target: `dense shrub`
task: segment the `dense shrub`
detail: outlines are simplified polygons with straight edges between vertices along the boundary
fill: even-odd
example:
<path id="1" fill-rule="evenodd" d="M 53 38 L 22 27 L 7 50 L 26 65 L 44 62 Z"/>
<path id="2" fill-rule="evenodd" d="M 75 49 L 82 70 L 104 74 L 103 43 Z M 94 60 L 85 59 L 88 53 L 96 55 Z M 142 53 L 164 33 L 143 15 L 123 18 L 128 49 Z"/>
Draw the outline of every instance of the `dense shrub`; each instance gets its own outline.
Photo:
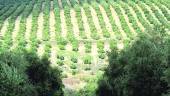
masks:
<path id="1" fill-rule="evenodd" d="M 26 74 L 25 75 L 26 66 L 28 66 L 28 62 L 24 62 L 27 60 L 22 56 L 21 56 L 18 54 L 6 52 L 0 55 L 0 92 L 1 96 L 39 96 L 36 93 L 35 88 L 31 83 L 30 85 L 28 78 Z"/>
<path id="2" fill-rule="evenodd" d="M 98 88 L 96 92 L 98 96 L 162 96 L 162 94 L 167 92 L 168 88 L 168 83 L 164 78 L 163 80 L 164 74 L 164 70 L 168 67 L 167 64 L 168 64 L 167 59 L 167 48 L 164 37 L 164 30 L 163 30 L 159 27 L 154 29 L 156 30 L 149 30 L 150 35 L 146 34 L 140 34 L 136 41 L 129 47 L 124 49 L 122 52 L 118 53 L 117 51 L 113 50 L 109 55 L 109 63 L 110 63 L 108 67 L 105 71 L 105 73 L 103 77 L 98 83 L 99 84 Z"/>
<path id="3" fill-rule="evenodd" d="M 61 75 L 59 70 L 55 68 L 52 68 L 49 66 L 50 62 L 45 57 L 41 59 L 38 58 L 37 55 L 33 54 L 34 53 L 20 52 L 4 52 L 0 54 L 0 92 L 1 96 L 50 96 L 63 96 L 62 86 Z"/>
<path id="4" fill-rule="evenodd" d="M 57 94 L 57 96 L 59 95 L 60 96 L 63 94 L 62 91 L 62 84 L 60 71 L 58 69 L 49 67 L 50 63 L 47 58 L 37 59 L 39 58 L 35 55 L 30 54 L 26 55 L 28 57 L 26 57 L 29 62 L 30 65 L 27 70 L 27 73 L 31 82 L 36 86 L 36 89 L 39 95 L 40 96 L 46 96 L 51 95 L 49 96 L 53 95 L 52 96 Z M 56 91 L 57 90 L 59 91 Z"/>
<path id="5" fill-rule="evenodd" d="M 90 55 L 86 55 L 85 57 L 84 55 L 83 62 L 84 60 L 84 64 L 91 64 L 92 62 L 92 57 Z"/>
<path id="6" fill-rule="evenodd" d="M 71 60 L 73 63 L 77 63 L 78 62 L 77 58 L 73 57 L 72 56 Z"/>

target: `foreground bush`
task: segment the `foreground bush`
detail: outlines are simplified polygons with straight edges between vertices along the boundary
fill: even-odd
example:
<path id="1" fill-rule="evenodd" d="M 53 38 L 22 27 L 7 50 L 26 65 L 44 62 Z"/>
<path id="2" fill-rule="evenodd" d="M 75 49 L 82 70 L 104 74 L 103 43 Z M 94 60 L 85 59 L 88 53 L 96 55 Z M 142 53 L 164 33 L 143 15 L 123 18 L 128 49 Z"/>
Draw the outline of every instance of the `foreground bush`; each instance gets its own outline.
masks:
<path id="1" fill-rule="evenodd" d="M 25 72 L 27 65 L 28 67 L 28 62 L 26 62 L 26 59 L 18 54 L 6 52 L 0 55 L 0 92 L 1 96 L 37 96 L 37 92 L 33 89 L 36 88 L 31 84 L 29 82 L 28 77 Z"/>
<path id="2" fill-rule="evenodd" d="M 36 55 L 32 53 L 22 52 L 4 52 L 0 54 L 0 94 L 3 96 L 63 96 L 63 94 L 62 87 L 63 87 L 61 79 L 61 75 L 59 70 L 54 68 L 54 69 L 49 66 L 50 63 L 47 58 L 38 59 L 37 55 Z"/>
<path id="3" fill-rule="evenodd" d="M 160 28 L 158 28 L 154 30 L 149 30 L 150 35 L 146 34 L 140 34 L 140 35 L 136 41 L 129 47 L 124 49 L 122 52 L 118 53 L 117 51 L 113 50 L 109 55 L 109 63 L 110 63 L 108 67 L 105 71 L 105 73 L 103 77 L 98 83 L 99 85 L 97 90 L 96 93 L 98 96 L 161 96 L 164 94 L 166 94 L 169 89 L 169 84 L 167 75 L 165 73 L 169 74 L 168 73 L 167 68 L 169 67 L 168 64 L 167 54 L 169 54 L 166 50 L 170 48 L 167 48 L 165 40 L 164 31 Z"/>

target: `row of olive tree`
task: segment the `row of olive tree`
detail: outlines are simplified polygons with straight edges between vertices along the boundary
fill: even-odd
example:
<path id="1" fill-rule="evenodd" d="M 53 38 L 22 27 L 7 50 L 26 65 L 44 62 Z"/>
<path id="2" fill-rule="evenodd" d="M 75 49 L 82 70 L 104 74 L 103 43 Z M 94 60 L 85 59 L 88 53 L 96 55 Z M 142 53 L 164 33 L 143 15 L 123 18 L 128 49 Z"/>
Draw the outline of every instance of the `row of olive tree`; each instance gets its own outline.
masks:
<path id="1" fill-rule="evenodd" d="M 16 3 L 27 3 L 31 0 L 0 0 L 0 5 L 5 5 L 5 6 Z M 34 1 L 35 0 L 33 0 L 33 1 Z"/>

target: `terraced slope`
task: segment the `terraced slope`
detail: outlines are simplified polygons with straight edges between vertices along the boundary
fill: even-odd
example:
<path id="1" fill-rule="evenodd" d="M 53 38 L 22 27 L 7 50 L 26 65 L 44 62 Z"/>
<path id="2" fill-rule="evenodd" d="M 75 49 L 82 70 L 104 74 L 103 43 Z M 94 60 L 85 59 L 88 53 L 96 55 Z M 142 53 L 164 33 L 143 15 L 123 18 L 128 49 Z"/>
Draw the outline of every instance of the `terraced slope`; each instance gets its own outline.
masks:
<path id="1" fill-rule="evenodd" d="M 136 3 L 131 1 L 127 2 L 126 3 L 122 1 L 118 2 L 114 2 L 110 1 L 108 2 L 97 0 L 98 1 L 92 0 L 93 1 L 85 0 L 87 1 L 79 0 L 40 0 L 38 1 L 30 1 L 28 4 L 4 6 L 5 7 L 0 6 L 0 38 L 1 48 L 4 48 L 12 50 L 18 48 L 26 48 L 27 50 L 36 52 L 40 57 L 44 55 L 48 57 L 51 62 L 51 67 L 58 67 L 63 70 L 63 81 L 66 87 L 74 89 L 81 88 L 86 84 L 87 78 L 93 77 L 97 74 L 101 72 L 102 73 L 103 68 L 107 66 L 108 61 L 106 60 L 108 59 L 106 55 L 107 51 L 111 51 L 112 48 L 117 47 L 120 51 L 124 46 L 128 46 L 131 41 L 135 39 L 135 38 L 140 32 L 144 32 L 146 28 L 162 24 L 169 32 L 170 28 L 170 8 L 168 4 L 160 2 L 149 1 L 145 2 L 140 1 Z"/>

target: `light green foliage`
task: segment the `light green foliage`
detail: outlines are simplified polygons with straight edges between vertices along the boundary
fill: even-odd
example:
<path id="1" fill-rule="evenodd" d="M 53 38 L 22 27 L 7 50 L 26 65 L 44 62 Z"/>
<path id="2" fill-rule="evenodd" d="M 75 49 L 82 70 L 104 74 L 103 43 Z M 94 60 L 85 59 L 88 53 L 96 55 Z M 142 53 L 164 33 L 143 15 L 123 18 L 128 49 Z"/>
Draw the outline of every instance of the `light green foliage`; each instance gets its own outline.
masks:
<path id="1" fill-rule="evenodd" d="M 91 64 L 92 62 L 92 57 L 90 55 L 86 55 L 85 57 L 84 55 L 83 62 L 84 60 L 84 64 Z"/>
<path id="2" fill-rule="evenodd" d="M 45 72 L 37 69 L 47 67 L 46 64 L 53 63 L 53 60 L 57 60 L 54 62 L 63 72 L 62 77 L 65 78 L 72 76 L 81 80 L 87 83 L 84 90 L 81 90 L 79 95 L 75 92 L 74 96 L 95 96 L 96 82 L 98 78 L 94 79 L 89 79 L 96 76 L 96 73 L 103 72 L 106 67 L 108 62 L 107 57 L 107 52 L 104 50 L 116 50 L 114 55 L 110 56 L 116 56 L 117 60 L 110 60 L 109 63 L 119 64 L 114 66 L 111 72 L 116 73 L 110 77 L 115 77 L 113 82 L 107 80 L 113 80 L 106 78 L 98 84 L 105 84 L 101 89 L 107 93 L 110 93 L 107 91 L 113 89 L 112 85 L 115 81 L 117 85 L 113 87 L 121 93 L 117 96 L 128 96 L 129 92 L 133 92 L 129 86 L 133 86 L 125 84 L 132 84 L 126 81 L 131 80 L 135 82 L 141 74 L 137 71 L 144 67 L 138 64 L 144 62 L 147 64 L 149 60 L 157 64 L 161 62 L 158 62 L 166 58 L 162 58 L 163 54 L 160 56 L 157 54 L 162 53 L 158 51 L 152 46 L 157 46 L 158 42 L 153 44 L 150 41 L 154 42 L 161 38 L 159 36 L 152 41 L 152 28 L 156 27 L 155 31 L 161 33 L 165 32 L 158 29 L 167 29 L 167 34 L 170 28 L 169 19 L 170 21 L 170 4 L 169 0 L 120 0 L 0 0 L 0 53 L 2 53 L 6 50 L 11 50 L 11 46 L 16 45 L 16 49 L 22 49 L 29 48 L 28 51 L 36 53 L 40 51 L 39 48 L 43 50 L 43 56 L 49 59 L 51 62 L 44 61 L 44 63 L 37 61 L 40 64 L 34 66 L 42 76 L 42 78 L 39 77 L 39 82 L 43 77 L 43 75 L 49 77 L 43 74 Z M 5 87 L 12 86 L 10 90 L 14 90 L 18 93 L 18 89 L 21 89 L 22 95 L 23 96 L 31 95 L 36 96 L 36 89 L 34 89 L 34 84 L 28 84 L 27 77 L 19 72 L 18 68 L 11 67 L 8 65 L 4 65 L 4 60 L 0 66 L 0 71 L 2 71 L 3 81 L 1 78 L 0 83 L 7 84 Z M 99 19 L 99 24 L 101 28 L 101 32 L 99 32 L 93 19 L 91 7 L 93 8 L 97 15 L 95 19 Z M 161 76 L 161 80 L 170 81 L 169 68 L 160 73 L 165 75 Z M 82 16 L 82 9 L 84 10 L 90 30 L 90 32 L 85 32 L 86 28 Z M 52 19 L 50 13 L 53 13 L 54 11 L 54 32 L 50 32 L 51 24 L 50 20 Z M 62 37 L 61 23 L 65 21 L 66 26 L 64 26 L 66 32 L 66 37 Z M 42 40 L 38 40 L 37 31 L 39 27 L 43 27 L 42 32 Z M 40 13 L 43 13 L 43 26 L 39 26 L 39 19 Z M 76 30 L 73 25 L 77 23 L 77 27 L 79 34 L 77 38 L 74 33 Z M 118 75 L 119 78 L 115 80 L 116 77 L 115 74 L 123 72 L 126 71 L 124 75 Z M 15 24 L 19 15 L 21 17 L 19 26 Z M 49 88 L 50 84 L 44 82 L 39 85 L 45 86 Z M 41 96 L 47 96 L 40 87 L 39 93 L 42 93 Z M 64 10 L 64 19 L 62 22 L 60 14 Z M 149 70 L 148 66 L 154 69 L 154 65 L 146 65 L 145 68 Z M 115 18 L 116 14 L 113 14 L 113 10 L 115 10 L 120 21 Z M 29 40 L 25 40 L 27 30 L 29 34 Z M 55 35 L 55 40 L 51 40 L 51 33 Z M 21 61 L 16 58 L 12 62 L 16 63 Z M 50 71 L 53 75 L 59 76 L 56 72 Z M 32 17 L 31 26 L 30 24 L 28 16 Z M 146 34 L 146 38 L 142 37 L 140 33 Z M 151 12 L 147 9 L 146 4 L 151 10 Z M 97 49 L 93 52 L 92 52 L 96 46 L 97 43 Z M 106 19 L 103 13 L 101 12 L 106 12 Z M 150 30 L 145 32 L 141 26 L 143 26 L 145 30 Z M 50 79 L 57 81 L 56 77 Z M 71 9 L 75 11 L 75 13 L 71 13 Z M 111 28 L 107 28 L 107 25 L 111 25 Z M 81 74 L 89 75 L 81 77 Z M 136 64 L 135 66 L 130 65 L 130 63 Z M 156 67 L 154 73 L 158 72 Z M 75 15 L 75 18 L 72 18 L 71 15 Z M 140 73 L 148 74 L 145 71 Z M 106 69 L 106 73 L 111 71 Z M 72 22 L 71 19 L 77 19 Z M 135 34 L 131 32 L 134 29 Z M 123 11 L 125 12 L 126 16 L 124 16 Z M 145 58 L 141 57 L 146 54 Z M 18 64 L 18 66 L 23 67 L 22 65 Z M 148 46 L 148 50 L 144 48 Z M 122 94 L 120 90 L 126 90 L 122 92 Z M 58 92 L 54 96 L 58 96 Z M 111 24 L 106 24 L 107 21 Z M 16 36 L 11 36 L 15 33 Z M 20 62 L 24 65 L 25 62 Z M 9 78 L 12 78 L 11 83 Z M 157 91 L 156 92 L 162 91 L 161 89 Z M 61 2 L 62 7 L 59 6 Z M 161 28 L 157 25 L 163 26 Z M 161 51 L 165 49 L 162 47 Z M 104 96 L 110 96 L 108 95 L 101 95 Z M 125 20 L 129 20 L 129 23 Z M 127 64 L 126 68 L 124 64 Z M 169 67 L 168 63 L 166 67 Z M 161 68 L 163 67 L 159 66 L 157 67 Z M 144 84 L 139 86 L 145 86 Z M 148 88 L 142 88 L 143 90 Z M 54 95 L 49 94 L 48 95 L 52 96 Z M 149 42 L 147 41 L 149 37 Z M 154 59 L 153 61 L 149 59 Z M 130 70 L 134 68 L 135 70 Z M 38 75 L 34 77 L 38 77 L 39 73 Z M 13 41 L 13 37 L 15 37 Z M 160 83 L 155 81 L 156 83 Z"/>

